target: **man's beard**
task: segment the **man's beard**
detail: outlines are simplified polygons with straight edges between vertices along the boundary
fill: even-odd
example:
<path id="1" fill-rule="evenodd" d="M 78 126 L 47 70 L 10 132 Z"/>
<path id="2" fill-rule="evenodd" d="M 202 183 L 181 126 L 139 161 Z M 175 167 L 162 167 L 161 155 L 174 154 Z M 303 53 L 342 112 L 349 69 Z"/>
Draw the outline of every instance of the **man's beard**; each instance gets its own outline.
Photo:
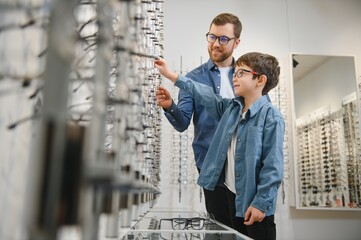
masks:
<path id="1" fill-rule="evenodd" d="M 217 56 L 214 56 L 214 54 L 212 54 L 212 49 L 209 49 L 208 48 L 208 52 L 210 57 L 213 62 L 222 62 L 224 61 L 231 56 L 232 53 L 226 52 L 218 52 Z M 214 48 L 213 50 L 215 50 L 218 48 Z"/>

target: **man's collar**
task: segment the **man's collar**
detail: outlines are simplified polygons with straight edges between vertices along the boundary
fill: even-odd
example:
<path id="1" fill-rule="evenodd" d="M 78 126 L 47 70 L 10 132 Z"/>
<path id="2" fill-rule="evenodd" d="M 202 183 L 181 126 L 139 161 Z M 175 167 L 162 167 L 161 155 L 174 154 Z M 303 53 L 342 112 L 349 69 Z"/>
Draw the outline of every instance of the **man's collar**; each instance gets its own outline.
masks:
<path id="1" fill-rule="evenodd" d="M 207 68 L 208 70 L 212 70 L 214 68 L 218 66 L 210 59 L 209 59 L 207 63 Z M 235 59 L 233 57 L 232 60 L 232 65 L 230 66 L 234 67 L 235 63 Z"/>

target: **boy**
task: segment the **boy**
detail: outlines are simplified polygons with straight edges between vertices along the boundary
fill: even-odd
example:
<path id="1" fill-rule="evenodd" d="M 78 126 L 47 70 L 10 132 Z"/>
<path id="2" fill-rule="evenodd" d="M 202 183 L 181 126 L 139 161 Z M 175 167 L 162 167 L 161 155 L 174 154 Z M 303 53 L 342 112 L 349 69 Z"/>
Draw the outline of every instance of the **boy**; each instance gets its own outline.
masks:
<path id="1" fill-rule="evenodd" d="M 274 219 L 278 188 L 283 178 L 283 152 L 284 120 L 279 111 L 272 105 L 268 99 L 267 93 L 278 84 L 280 69 L 278 62 L 274 57 L 263 53 L 252 52 L 241 56 L 236 63 L 235 72 L 233 76 L 234 92 L 237 97 L 232 99 L 224 99 L 220 96 L 215 94 L 210 87 L 193 81 L 188 78 L 181 76 L 169 70 L 165 61 L 160 59 L 155 61 L 155 65 L 163 76 L 174 82 L 176 86 L 190 94 L 196 101 L 205 106 L 210 115 L 220 120 L 219 124 L 204 161 L 200 175 L 198 179 L 198 184 L 207 189 L 212 190 L 216 184 L 224 165 L 226 169 L 226 176 L 225 183 L 229 190 L 228 193 L 230 202 L 233 206 L 234 218 L 234 228 L 240 232 L 254 239 L 276 239 L 276 230 Z"/>

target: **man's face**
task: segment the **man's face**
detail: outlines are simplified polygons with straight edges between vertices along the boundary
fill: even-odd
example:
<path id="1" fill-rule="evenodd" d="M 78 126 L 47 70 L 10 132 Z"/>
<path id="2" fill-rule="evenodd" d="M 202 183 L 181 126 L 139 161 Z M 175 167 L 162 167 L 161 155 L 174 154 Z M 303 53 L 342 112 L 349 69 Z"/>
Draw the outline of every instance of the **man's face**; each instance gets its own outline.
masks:
<path id="1" fill-rule="evenodd" d="M 233 55 L 233 51 L 238 45 L 240 41 L 239 39 L 235 39 L 234 32 L 234 28 L 233 24 L 228 23 L 222 26 L 219 26 L 212 24 L 209 33 L 217 37 L 219 37 L 224 36 L 230 38 L 229 42 L 225 45 L 221 45 L 219 42 L 219 38 L 217 38 L 215 42 L 212 43 L 208 42 L 208 49 L 209 55 L 212 61 L 216 63 L 219 63 L 224 61 Z"/>

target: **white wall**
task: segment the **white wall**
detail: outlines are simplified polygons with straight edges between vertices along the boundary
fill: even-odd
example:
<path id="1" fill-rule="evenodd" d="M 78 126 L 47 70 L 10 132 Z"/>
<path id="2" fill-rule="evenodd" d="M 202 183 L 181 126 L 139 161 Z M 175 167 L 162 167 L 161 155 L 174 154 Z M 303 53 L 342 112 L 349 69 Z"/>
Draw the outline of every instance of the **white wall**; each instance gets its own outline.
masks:
<path id="1" fill-rule="evenodd" d="M 183 56 L 183 70 L 190 70 L 199 65 L 201 57 L 204 63 L 208 58 L 205 35 L 214 16 L 222 12 L 230 12 L 236 14 L 243 23 L 243 30 L 241 36 L 241 44 L 235 52 L 235 58 L 248 51 L 258 51 L 265 52 L 275 55 L 281 62 L 281 77 L 290 81 L 290 54 L 295 53 L 356 56 L 356 73 L 359 78 L 361 74 L 361 0 L 302 0 L 255 0 L 251 1 L 243 0 L 200 0 L 196 1 L 186 0 L 166 0 L 164 5 L 165 17 L 165 56 L 173 70 L 179 70 L 180 56 Z M 277 232 L 278 239 L 360 239 L 361 233 L 361 212 L 331 211 L 318 211 L 298 210 L 288 205 L 288 199 L 292 200 L 293 181 L 285 182 L 286 194 L 286 202 L 279 201 L 276 214 Z M 167 154 L 163 154 L 162 162 L 168 161 Z M 167 204 L 161 197 L 158 206 Z M 167 142 L 164 142 L 163 151 L 167 152 Z M 164 128 L 170 128 L 169 123 L 163 123 Z M 290 144 L 289 148 L 292 155 L 292 148 Z M 165 133 L 162 139 L 167 139 Z"/>

